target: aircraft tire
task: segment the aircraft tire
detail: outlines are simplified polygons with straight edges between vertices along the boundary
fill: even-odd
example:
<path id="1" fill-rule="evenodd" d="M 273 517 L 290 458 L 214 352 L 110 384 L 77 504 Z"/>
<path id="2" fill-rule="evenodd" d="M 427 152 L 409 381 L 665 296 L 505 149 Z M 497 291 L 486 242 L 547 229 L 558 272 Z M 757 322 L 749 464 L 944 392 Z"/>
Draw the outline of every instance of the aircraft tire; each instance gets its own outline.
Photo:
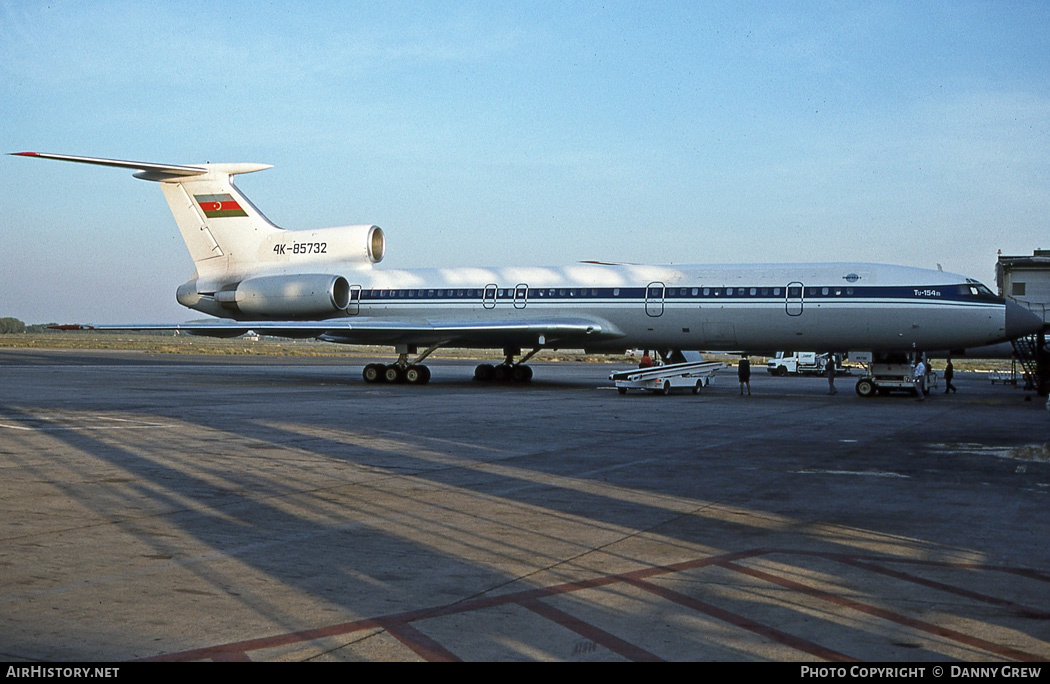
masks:
<path id="1" fill-rule="evenodd" d="M 513 373 L 513 367 L 507 364 L 501 364 L 494 367 L 493 379 L 497 382 L 503 383 L 511 380 Z"/>
<path id="2" fill-rule="evenodd" d="M 489 382 L 493 380 L 495 372 L 495 367 L 490 364 L 480 364 L 475 368 L 473 380 L 481 382 Z"/>
<path id="3" fill-rule="evenodd" d="M 524 383 L 528 383 L 532 380 L 533 374 L 532 368 L 526 365 L 518 364 L 513 367 L 512 372 L 512 378 L 515 382 Z"/>
<path id="4" fill-rule="evenodd" d="M 380 364 L 367 364 L 362 371 L 362 376 L 366 383 L 376 383 L 385 381 L 384 374 L 385 368 Z"/>
<path id="5" fill-rule="evenodd" d="M 430 379 L 430 372 L 428 367 L 424 365 L 410 365 L 404 372 L 405 382 L 415 385 L 420 385 L 427 384 Z"/>
<path id="6" fill-rule="evenodd" d="M 400 383 L 405 381 L 405 374 L 403 369 L 399 366 L 395 364 L 390 365 L 385 367 L 383 375 L 386 382 L 391 383 Z"/>
<path id="7" fill-rule="evenodd" d="M 874 395 L 876 391 L 876 388 L 873 382 L 867 379 L 860 379 L 856 385 L 855 390 L 858 395 L 862 397 L 870 397 Z"/>

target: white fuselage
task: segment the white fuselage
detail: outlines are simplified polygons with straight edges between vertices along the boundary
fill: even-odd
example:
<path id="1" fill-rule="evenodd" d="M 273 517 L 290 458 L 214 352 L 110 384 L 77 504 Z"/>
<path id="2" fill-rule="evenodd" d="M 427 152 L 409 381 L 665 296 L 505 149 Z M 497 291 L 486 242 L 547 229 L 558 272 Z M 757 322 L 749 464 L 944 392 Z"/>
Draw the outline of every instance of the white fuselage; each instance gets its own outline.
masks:
<path id="1" fill-rule="evenodd" d="M 594 320 L 602 333 L 564 345 L 611 351 L 625 348 L 754 350 L 793 349 L 842 350 L 926 350 L 958 348 L 986 344 L 1006 338 L 1005 304 L 985 287 L 963 276 L 924 269 L 861 263 L 656 266 L 585 264 L 559 267 L 460 268 L 407 270 L 356 269 L 341 273 L 351 285 L 351 304 L 344 313 L 326 319 L 355 327 L 355 321 L 491 321 L 494 325 L 568 318 Z M 389 337 L 391 343 L 425 344 L 440 341 L 440 335 L 415 334 Z M 492 346 L 493 336 L 459 337 L 450 346 Z M 507 345 L 536 346 L 537 340 L 526 332 L 505 335 Z M 218 314 L 206 301 L 200 310 Z M 356 341 L 351 333 L 344 341 Z"/>

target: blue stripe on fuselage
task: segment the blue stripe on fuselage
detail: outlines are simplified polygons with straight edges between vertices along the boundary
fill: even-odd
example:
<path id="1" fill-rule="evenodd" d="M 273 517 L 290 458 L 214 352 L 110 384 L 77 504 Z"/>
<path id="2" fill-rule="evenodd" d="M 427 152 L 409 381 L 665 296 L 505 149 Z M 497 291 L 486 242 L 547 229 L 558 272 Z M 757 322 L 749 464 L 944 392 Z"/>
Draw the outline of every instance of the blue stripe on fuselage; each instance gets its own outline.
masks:
<path id="1" fill-rule="evenodd" d="M 493 296 L 491 289 L 486 297 L 486 288 L 375 288 L 361 290 L 361 301 L 433 301 L 437 300 L 468 301 L 512 301 L 526 299 L 530 301 L 592 301 L 599 300 L 622 301 L 628 300 L 703 301 L 715 300 L 740 302 L 761 301 L 781 302 L 787 299 L 800 299 L 805 301 L 854 300 L 869 302 L 880 300 L 909 301 L 949 301 L 959 303 L 1001 304 L 1001 299 L 988 292 L 975 291 L 968 283 L 944 286 L 857 286 L 753 287 L 704 287 L 700 286 L 591 288 L 577 287 L 558 287 L 498 288 Z"/>

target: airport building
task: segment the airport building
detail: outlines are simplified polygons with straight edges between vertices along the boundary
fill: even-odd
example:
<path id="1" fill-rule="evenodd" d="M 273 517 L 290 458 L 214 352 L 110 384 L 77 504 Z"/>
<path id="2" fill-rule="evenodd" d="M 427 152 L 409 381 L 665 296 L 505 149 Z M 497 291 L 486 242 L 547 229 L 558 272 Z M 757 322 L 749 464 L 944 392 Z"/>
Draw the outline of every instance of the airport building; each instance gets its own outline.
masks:
<path id="1" fill-rule="evenodd" d="M 1000 296 L 1008 297 L 1032 311 L 1041 317 L 1045 323 L 1050 323 L 1047 317 L 1050 306 L 1050 250 L 1037 250 L 1030 256 L 1003 256 L 1000 252 L 996 266 L 996 281 Z"/>

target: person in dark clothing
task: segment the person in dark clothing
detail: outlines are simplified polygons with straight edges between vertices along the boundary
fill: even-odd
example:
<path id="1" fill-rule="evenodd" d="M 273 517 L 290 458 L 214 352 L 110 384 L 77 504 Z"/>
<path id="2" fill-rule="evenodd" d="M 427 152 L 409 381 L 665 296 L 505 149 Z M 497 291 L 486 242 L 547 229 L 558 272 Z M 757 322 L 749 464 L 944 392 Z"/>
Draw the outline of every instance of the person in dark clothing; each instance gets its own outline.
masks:
<path id="1" fill-rule="evenodd" d="M 945 392 L 946 395 L 950 392 L 957 392 L 957 388 L 952 383 L 954 375 L 954 368 L 951 360 L 949 356 L 943 375 L 946 387 Z"/>
<path id="2" fill-rule="evenodd" d="M 742 396 L 746 385 L 747 395 L 751 396 L 750 383 L 750 362 L 746 356 L 741 359 L 738 365 L 738 377 L 740 384 L 740 393 Z"/>
<path id="3" fill-rule="evenodd" d="M 834 354 L 829 353 L 824 368 L 828 379 L 829 389 L 828 394 L 833 395 L 837 393 L 834 383 L 837 370 L 837 366 Z"/>

